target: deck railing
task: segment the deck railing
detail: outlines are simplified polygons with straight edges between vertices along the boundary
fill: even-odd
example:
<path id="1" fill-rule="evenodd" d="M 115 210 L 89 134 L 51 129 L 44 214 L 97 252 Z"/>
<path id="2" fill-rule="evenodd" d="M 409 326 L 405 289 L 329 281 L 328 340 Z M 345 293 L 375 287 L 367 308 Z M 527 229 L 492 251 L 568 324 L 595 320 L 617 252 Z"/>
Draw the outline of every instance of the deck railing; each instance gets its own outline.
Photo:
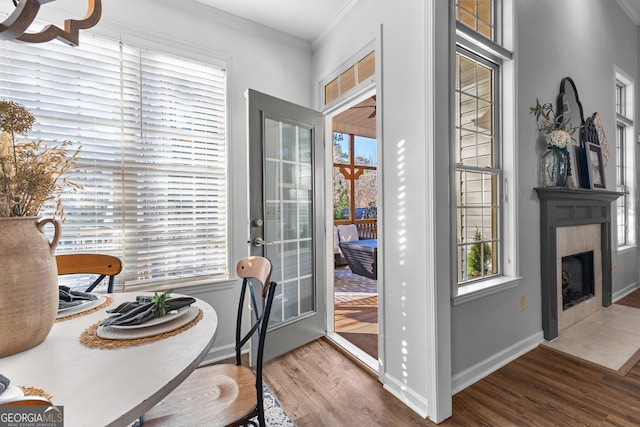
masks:
<path id="1" fill-rule="evenodd" d="M 357 220 L 352 223 L 356 225 L 358 230 L 358 234 L 360 239 L 377 239 L 377 220 L 373 219 L 366 220 Z M 334 221 L 334 225 L 342 225 L 349 224 L 352 222 L 346 221 Z"/>

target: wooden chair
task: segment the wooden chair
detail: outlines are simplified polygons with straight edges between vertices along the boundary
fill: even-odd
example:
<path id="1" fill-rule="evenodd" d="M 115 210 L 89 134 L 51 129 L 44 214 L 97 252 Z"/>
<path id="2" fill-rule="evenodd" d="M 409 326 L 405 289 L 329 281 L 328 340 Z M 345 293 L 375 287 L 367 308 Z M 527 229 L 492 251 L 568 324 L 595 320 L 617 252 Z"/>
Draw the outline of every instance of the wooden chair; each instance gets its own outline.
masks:
<path id="1" fill-rule="evenodd" d="M 248 425 L 257 425 L 250 418 L 257 417 L 259 427 L 265 426 L 264 415 L 262 379 L 262 362 L 268 323 L 277 283 L 270 281 L 271 273 L 271 261 L 262 257 L 248 257 L 240 260 L 236 268 L 239 277 L 243 278 L 236 322 L 236 342 L 235 346 L 236 360 L 234 365 L 230 364 L 214 365 L 208 368 L 208 375 L 216 391 L 219 395 L 211 410 L 215 425 L 233 426 Z M 243 346 L 257 333 L 258 337 L 257 357 L 254 370 L 242 365 L 241 351 Z M 242 321 L 247 291 L 249 295 L 252 313 L 251 326 L 246 334 L 242 336 Z"/>
<path id="2" fill-rule="evenodd" d="M 67 254 L 56 256 L 58 275 L 79 274 L 89 274 L 98 275 L 98 278 L 86 288 L 85 292 L 90 292 L 107 277 L 109 278 L 107 292 L 112 294 L 113 290 L 115 276 L 122 271 L 122 264 L 119 258 L 110 255 L 98 254 Z"/>

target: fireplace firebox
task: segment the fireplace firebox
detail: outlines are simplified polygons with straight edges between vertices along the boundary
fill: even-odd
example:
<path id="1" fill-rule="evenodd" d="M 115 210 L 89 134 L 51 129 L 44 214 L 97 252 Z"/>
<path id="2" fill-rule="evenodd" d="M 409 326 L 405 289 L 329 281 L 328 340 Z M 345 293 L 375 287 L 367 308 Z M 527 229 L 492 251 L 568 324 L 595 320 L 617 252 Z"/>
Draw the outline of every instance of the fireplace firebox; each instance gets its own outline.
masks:
<path id="1" fill-rule="evenodd" d="M 561 273 L 563 310 L 569 309 L 595 296 L 594 276 L 593 251 L 589 251 L 581 253 L 562 257 L 562 269 Z"/>

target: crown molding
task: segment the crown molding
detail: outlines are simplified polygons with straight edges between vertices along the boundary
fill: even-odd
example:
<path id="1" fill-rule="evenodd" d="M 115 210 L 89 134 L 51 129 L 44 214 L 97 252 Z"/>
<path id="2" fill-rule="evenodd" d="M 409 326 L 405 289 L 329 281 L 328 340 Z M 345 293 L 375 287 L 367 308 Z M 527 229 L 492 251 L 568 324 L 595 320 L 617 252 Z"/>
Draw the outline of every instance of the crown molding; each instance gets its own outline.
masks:
<path id="1" fill-rule="evenodd" d="M 367 0 L 351 0 L 335 14 L 331 20 L 330 24 L 311 42 L 312 51 L 316 51 L 318 47 L 322 45 L 324 41 L 330 33 L 332 33 L 335 28 L 342 23 L 343 20 L 350 15 L 354 14 L 361 6 L 367 2 Z"/>
<path id="2" fill-rule="evenodd" d="M 175 10 L 179 10 L 188 14 L 195 16 L 206 16 L 207 20 L 212 24 L 225 26 L 263 39 L 268 39 L 280 43 L 288 45 L 307 52 L 311 52 L 311 44 L 305 40 L 293 36 L 258 23 L 238 16 L 221 10 L 194 0 L 182 1 L 177 6 L 175 0 L 154 0 L 154 2 Z"/>
<path id="3" fill-rule="evenodd" d="M 616 0 L 620 6 L 624 11 L 632 20 L 636 25 L 640 25 L 640 0 Z"/>

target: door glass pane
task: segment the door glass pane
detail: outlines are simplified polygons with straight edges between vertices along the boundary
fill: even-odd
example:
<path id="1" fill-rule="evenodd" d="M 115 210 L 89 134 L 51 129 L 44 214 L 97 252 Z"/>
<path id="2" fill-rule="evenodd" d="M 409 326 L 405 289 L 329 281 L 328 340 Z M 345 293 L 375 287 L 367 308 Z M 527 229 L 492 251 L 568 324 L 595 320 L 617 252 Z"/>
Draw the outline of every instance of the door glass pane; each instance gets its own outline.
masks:
<path id="1" fill-rule="evenodd" d="M 299 313 L 298 306 L 299 308 L 299 295 L 298 291 L 297 280 L 292 282 L 285 282 L 283 286 L 283 306 L 284 316 L 283 320 L 290 320 L 296 317 Z"/>
<path id="2" fill-rule="evenodd" d="M 264 160 L 265 178 L 263 183 L 265 196 L 264 231 L 265 240 L 269 243 L 265 248 L 264 254 L 273 264 L 272 280 L 277 281 L 279 290 L 276 295 L 270 324 L 275 325 L 281 322 L 290 321 L 315 308 L 315 294 L 313 272 L 313 168 L 312 129 L 297 125 L 265 119 Z"/>

